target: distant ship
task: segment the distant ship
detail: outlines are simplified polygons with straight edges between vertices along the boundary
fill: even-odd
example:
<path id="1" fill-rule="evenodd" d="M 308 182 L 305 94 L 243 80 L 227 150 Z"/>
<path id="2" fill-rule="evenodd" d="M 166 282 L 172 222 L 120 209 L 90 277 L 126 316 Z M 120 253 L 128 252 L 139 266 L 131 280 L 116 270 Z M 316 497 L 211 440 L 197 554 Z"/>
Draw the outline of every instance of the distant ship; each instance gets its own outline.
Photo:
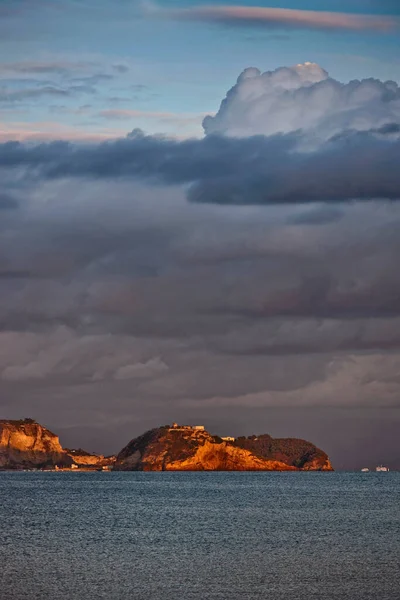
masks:
<path id="1" fill-rule="evenodd" d="M 389 472 L 389 468 L 385 466 L 381 465 L 380 465 L 376 467 L 376 472 Z"/>
<path id="2" fill-rule="evenodd" d="M 369 468 L 363 468 L 362 467 L 361 472 L 365 472 L 365 473 L 369 472 Z"/>

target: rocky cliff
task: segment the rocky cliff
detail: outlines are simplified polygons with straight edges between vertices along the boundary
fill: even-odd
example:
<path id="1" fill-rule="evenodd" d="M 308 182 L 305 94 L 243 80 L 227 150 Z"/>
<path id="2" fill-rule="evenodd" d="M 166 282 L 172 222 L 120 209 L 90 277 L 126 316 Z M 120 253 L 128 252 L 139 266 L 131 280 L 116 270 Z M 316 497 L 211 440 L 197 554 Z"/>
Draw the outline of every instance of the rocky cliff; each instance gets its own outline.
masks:
<path id="1" fill-rule="evenodd" d="M 19 420 L 21 421 L 4 420 L 0 420 L 0 468 L 4 469 L 27 468 L 41 468 L 54 465 L 67 466 L 71 464 L 72 460 L 64 451 L 57 436 L 47 429 L 31 419 Z"/>
<path id="2" fill-rule="evenodd" d="M 0 469 L 23 469 L 60 467 L 61 468 L 71 468 L 75 465 L 83 469 L 94 469 L 114 465 L 115 457 L 106 457 L 102 455 L 91 454 L 81 449 L 77 450 L 64 449 L 61 445 L 57 436 L 46 428 L 30 418 L 18 421 L 8 420 L 0 420 Z"/>
<path id="3" fill-rule="evenodd" d="M 74 464 L 78 465 L 79 467 L 98 468 L 105 466 L 111 466 L 115 463 L 116 457 L 112 456 L 105 457 L 104 455 L 93 454 L 89 453 L 84 450 L 80 449 L 65 449 L 65 451 L 72 460 Z"/>
<path id="4" fill-rule="evenodd" d="M 160 471 L 197 471 L 210 470 L 233 471 L 251 471 L 255 470 L 272 471 L 322 470 L 333 470 L 327 455 L 308 442 L 300 440 L 273 440 L 269 435 L 250 438 L 239 438 L 234 441 L 225 441 L 204 431 L 166 426 L 151 430 L 130 442 L 118 455 L 114 469 L 119 470 Z M 265 440 L 260 444 L 255 443 L 261 438 L 268 438 L 269 444 Z"/>
<path id="5" fill-rule="evenodd" d="M 308 470 L 329 471 L 333 470 L 329 458 L 326 453 L 321 450 L 311 443 L 301 439 L 291 438 L 277 438 L 275 439 L 268 435 L 259 435 L 261 436 L 240 437 L 235 440 L 235 446 L 246 449 L 258 456 L 268 460 L 275 459 L 302 470 Z"/>

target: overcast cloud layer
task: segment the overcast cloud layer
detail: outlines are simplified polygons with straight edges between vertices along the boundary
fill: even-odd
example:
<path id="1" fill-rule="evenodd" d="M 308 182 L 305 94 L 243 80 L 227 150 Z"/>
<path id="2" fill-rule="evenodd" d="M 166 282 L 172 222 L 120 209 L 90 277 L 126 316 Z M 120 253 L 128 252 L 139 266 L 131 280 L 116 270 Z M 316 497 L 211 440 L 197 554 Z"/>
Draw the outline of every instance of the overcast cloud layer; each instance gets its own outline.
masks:
<path id="1" fill-rule="evenodd" d="M 400 422 L 400 279 L 397 272 L 400 247 L 400 205 L 389 200 L 399 199 L 399 93 L 396 84 L 370 81 L 344 85 L 334 81 L 316 64 L 261 74 L 255 69 L 245 70 L 213 119 L 205 119 L 205 139 L 182 141 L 150 136 L 136 130 L 125 138 L 99 145 L 3 143 L 0 153 L 3 186 L 0 197 L 0 413 L 6 417 L 34 416 L 62 434 L 62 442 L 104 452 L 115 451 L 146 428 L 174 420 L 204 422 L 211 430 L 225 435 L 256 432 L 307 437 L 328 451 L 337 466 L 357 467 L 388 458 L 389 466 L 400 466 L 396 428 Z"/>

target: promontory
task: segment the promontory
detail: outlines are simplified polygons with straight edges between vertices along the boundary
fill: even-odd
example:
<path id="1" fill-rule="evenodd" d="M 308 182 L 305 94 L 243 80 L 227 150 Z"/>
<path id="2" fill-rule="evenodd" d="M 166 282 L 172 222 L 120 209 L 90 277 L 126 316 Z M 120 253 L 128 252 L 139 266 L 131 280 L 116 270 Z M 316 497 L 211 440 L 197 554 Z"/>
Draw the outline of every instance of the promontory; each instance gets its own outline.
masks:
<path id="1" fill-rule="evenodd" d="M 101 455 L 88 453 L 83 450 L 71 450 L 63 448 L 60 443 L 58 436 L 34 420 L 29 418 L 18 420 L 0 420 L 0 470 L 47 469 L 94 469 L 112 466 L 115 461 L 115 457 L 105 457 Z"/>
<path id="2" fill-rule="evenodd" d="M 174 424 L 151 430 L 131 441 L 117 456 L 114 470 L 155 471 L 280 471 L 332 471 L 333 469 L 327 454 L 309 442 L 299 439 L 275 439 L 268 435 L 263 435 L 235 438 L 214 436 L 207 432 L 203 426 L 189 426 Z"/>

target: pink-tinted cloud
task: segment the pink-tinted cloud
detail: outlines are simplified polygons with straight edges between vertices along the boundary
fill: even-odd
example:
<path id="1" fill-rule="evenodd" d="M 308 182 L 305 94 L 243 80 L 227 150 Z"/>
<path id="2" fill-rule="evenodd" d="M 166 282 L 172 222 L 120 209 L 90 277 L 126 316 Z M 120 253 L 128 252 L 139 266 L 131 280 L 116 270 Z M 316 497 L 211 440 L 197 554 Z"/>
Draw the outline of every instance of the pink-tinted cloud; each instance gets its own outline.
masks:
<path id="1" fill-rule="evenodd" d="M 100 142 L 125 137 L 128 131 L 127 127 L 104 127 L 94 130 L 64 125 L 53 121 L 41 122 L 6 122 L 0 120 L 0 143 L 11 141 L 30 141 L 35 142 L 61 140 L 78 142 Z M 183 130 L 180 134 L 175 131 L 169 135 L 172 139 L 181 140 L 199 137 L 201 133 L 201 122 L 206 113 L 191 117 L 187 115 L 180 118 L 172 113 L 147 113 L 139 111 L 101 111 L 100 115 L 106 119 L 125 120 L 133 117 L 142 118 L 155 121 L 175 127 L 180 126 Z M 5 111 L 0 111 L 0 117 L 5 114 Z"/>
<path id="2" fill-rule="evenodd" d="M 0 122 L 0 142 L 4 142 L 13 140 L 18 141 L 43 141 L 60 140 L 91 142 L 100 142 L 104 140 L 117 138 L 125 136 L 126 131 L 123 129 L 103 129 L 95 132 L 62 125 L 60 123 L 48 121 L 46 122 L 34 122 L 30 123 L 24 122 Z"/>
<path id="3" fill-rule="evenodd" d="M 117 120 L 124 120 L 132 118 L 152 119 L 163 122 L 170 122 L 180 124 L 185 124 L 200 123 L 202 119 L 211 113 L 206 112 L 193 114 L 194 113 L 175 113 L 159 111 L 145 111 L 133 109 L 108 109 L 100 112 L 98 115 L 106 119 Z"/>
<path id="4" fill-rule="evenodd" d="M 399 20 L 392 16 L 378 16 L 333 12 L 264 7 L 232 6 L 220 6 L 209 6 L 163 11 L 155 11 L 154 14 L 182 20 L 190 20 L 241 26 L 241 25 L 268 26 L 331 30 L 342 30 L 359 31 L 368 30 L 380 32 L 386 32 L 399 27 Z"/>

